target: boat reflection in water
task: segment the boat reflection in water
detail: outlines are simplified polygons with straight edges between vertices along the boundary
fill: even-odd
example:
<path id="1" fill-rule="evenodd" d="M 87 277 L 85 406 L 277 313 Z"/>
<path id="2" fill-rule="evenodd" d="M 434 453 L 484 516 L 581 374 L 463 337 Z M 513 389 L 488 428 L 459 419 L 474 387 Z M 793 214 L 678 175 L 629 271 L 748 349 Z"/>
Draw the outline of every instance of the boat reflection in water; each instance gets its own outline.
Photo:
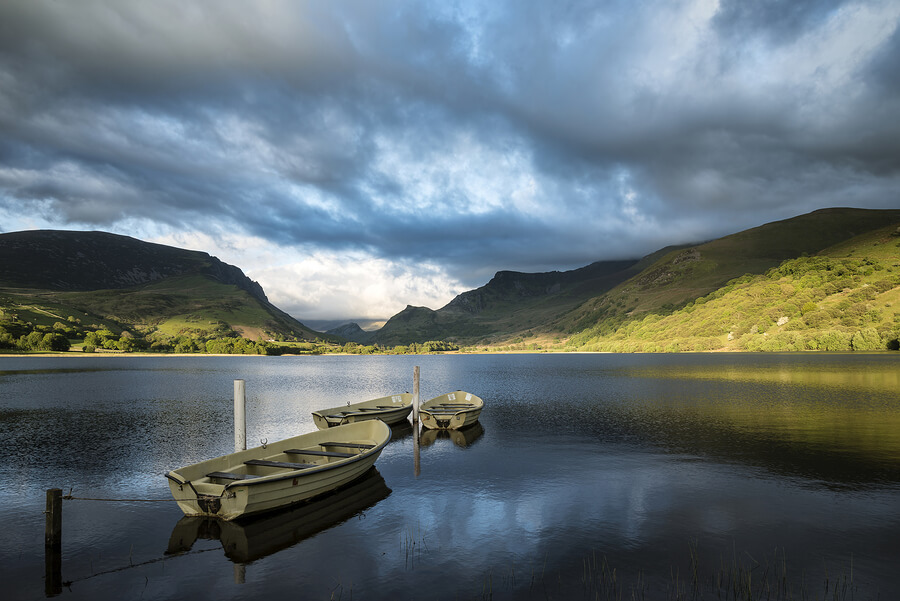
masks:
<path id="1" fill-rule="evenodd" d="M 166 554 L 175 554 L 189 552 L 197 539 L 220 540 L 226 556 L 234 563 L 243 564 L 251 562 L 290 547 L 318 533 L 340 524 L 387 498 L 392 492 L 379 472 L 374 466 L 367 474 L 347 486 L 303 504 L 284 510 L 280 510 L 233 521 L 227 521 L 211 517 L 184 517 L 179 520 L 171 534 Z"/>
<path id="2" fill-rule="evenodd" d="M 403 420 L 397 423 L 390 424 L 391 434 L 390 442 L 395 442 L 411 436 L 414 432 L 413 427 L 409 420 Z"/>
<path id="3" fill-rule="evenodd" d="M 480 421 L 461 429 L 425 429 L 421 432 L 419 441 L 422 446 L 431 446 L 437 439 L 449 439 L 458 447 L 465 448 L 475 443 L 484 433 L 484 429 Z"/>

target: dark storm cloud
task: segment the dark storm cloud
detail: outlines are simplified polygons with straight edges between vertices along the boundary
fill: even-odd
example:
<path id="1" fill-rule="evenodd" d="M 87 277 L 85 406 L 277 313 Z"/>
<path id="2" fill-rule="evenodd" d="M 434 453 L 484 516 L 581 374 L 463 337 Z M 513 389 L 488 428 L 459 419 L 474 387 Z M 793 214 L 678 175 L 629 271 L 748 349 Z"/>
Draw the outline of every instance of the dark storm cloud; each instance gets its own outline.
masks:
<path id="1" fill-rule="evenodd" d="M 0 6 L 0 210 L 38 215 L 52 225 L 114 229 L 125 222 L 162 224 L 174 230 L 234 229 L 290 247 L 361 250 L 400 261 L 433 261 L 473 287 L 499 269 L 539 270 L 576 267 L 596 260 L 645 254 L 667 244 L 710 238 L 827 206 L 896 207 L 900 145 L 898 10 L 890 2 L 567 2 L 560 6 L 539 2 L 464 2 L 429 5 L 404 2 L 61 2 L 18 0 Z"/>

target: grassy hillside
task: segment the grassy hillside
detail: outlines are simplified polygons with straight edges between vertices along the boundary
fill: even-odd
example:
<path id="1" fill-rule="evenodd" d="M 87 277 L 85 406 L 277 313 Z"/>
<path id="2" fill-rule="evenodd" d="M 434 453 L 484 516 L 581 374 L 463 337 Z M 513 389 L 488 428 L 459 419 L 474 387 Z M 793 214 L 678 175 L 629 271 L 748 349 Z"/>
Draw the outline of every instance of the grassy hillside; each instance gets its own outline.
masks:
<path id="1" fill-rule="evenodd" d="M 280 340 L 314 340 L 321 336 L 234 285 L 222 283 L 203 275 L 172 277 L 152 284 L 124 289 L 77 292 L 0 288 L 0 331 L 16 331 L 17 337 L 34 329 L 44 332 L 65 331 L 72 345 L 79 348 L 88 333 L 102 331 L 106 339 L 128 339 L 128 349 L 122 349 L 120 345 L 106 345 L 108 349 L 131 350 L 152 349 L 173 350 L 180 345 L 180 350 L 187 352 L 199 350 L 211 339 L 240 337 L 251 341 Z"/>
<path id="2" fill-rule="evenodd" d="M 641 311 L 637 309 L 645 299 L 635 297 L 635 306 L 623 315 L 613 313 L 570 338 L 566 346 L 573 350 L 628 352 L 706 350 L 787 351 L 810 350 L 897 350 L 900 333 L 900 238 L 897 222 L 840 242 L 814 255 L 788 259 L 760 274 L 749 274 L 733 279 L 723 286 L 688 303 L 678 310 L 656 309 Z M 741 239 L 717 241 L 723 249 L 731 245 L 733 255 L 742 247 L 732 245 Z M 824 235 L 810 243 L 816 245 L 828 240 L 830 236 Z M 804 245 L 791 242 L 790 252 Z M 692 282 L 702 281 L 702 277 L 686 279 Z M 803 230 L 796 230 L 796 237 L 801 238 Z"/>
<path id="3" fill-rule="evenodd" d="M 900 222 L 900 210 L 825 209 L 790 219 L 771 223 L 695 246 L 675 249 L 665 254 L 636 275 L 607 293 L 590 300 L 548 327 L 549 332 L 573 334 L 586 330 L 608 329 L 644 313 L 664 314 L 715 291 L 730 281 L 746 274 L 761 274 L 785 260 L 813 254 L 889 223 Z"/>
<path id="4" fill-rule="evenodd" d="M 252 339 L 282 336 L 306 338 L 314 338 L 316 334 L 296 322 L 292 323 L 271 312 L 270 308 L 254 297 L 233 285 L 224 284 L 202 275 L 173 276 L 156 283 L 128 289 L 58 294 L 62 301 L 113 321 L 146 330 L 153 329 L 171 337 L 192 330 L 213 330 L 216 324 L 223 323 Z"/>

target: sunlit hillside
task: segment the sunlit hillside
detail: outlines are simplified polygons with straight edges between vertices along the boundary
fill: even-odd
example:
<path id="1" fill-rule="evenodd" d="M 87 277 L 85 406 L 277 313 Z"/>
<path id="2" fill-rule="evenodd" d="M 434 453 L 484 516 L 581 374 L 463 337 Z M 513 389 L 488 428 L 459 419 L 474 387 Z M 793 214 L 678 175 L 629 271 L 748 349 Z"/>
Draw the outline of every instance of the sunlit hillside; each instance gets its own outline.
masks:
<path id="1" fill-rule="evenodd" d="M 603 320 L 571 337 L 566 345 L 568 349 L 588 351 L 645 352 L 731 350 L 754 351 L 790 351 L 813 350 L 838 351 L 897 350 L 900 333 L 900 232 L 895 224 L 848 240 L 815 255 L 790 259 L 760 275 L 747 275 L 733 279 L 724 286 L 673 311 L 662 309 Z"/>

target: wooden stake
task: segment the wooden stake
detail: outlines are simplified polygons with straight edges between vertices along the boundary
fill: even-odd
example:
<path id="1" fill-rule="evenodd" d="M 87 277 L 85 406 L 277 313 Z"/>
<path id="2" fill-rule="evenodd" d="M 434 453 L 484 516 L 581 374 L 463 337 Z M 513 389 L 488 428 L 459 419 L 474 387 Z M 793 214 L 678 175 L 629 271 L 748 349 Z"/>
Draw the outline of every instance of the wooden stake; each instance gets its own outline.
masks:
<path id="1" fill-rule="evenodd" d="M 45 551 L 45 594 L 49 597 L 61 594 L 62 590 L 61 565 L 62 506 L 62 489 L 55 488 L 46 490 Z"/>
<path id="2" fill-rule="evenodd" d="M 62 510 L 62 490 L 57 488 L 46 490 L 46 501 L 45 546 L 61 546 Z"/>
<path id="3" fill-rule="evenodd" d="M 246 418 L 245 414 L 246 408 L 245 381 L 237 378 L 234 382 L 234 446 L 235 452 L 246 450 L 247 446 L 246 442 L 247 438 L 246 431 Z"/>

